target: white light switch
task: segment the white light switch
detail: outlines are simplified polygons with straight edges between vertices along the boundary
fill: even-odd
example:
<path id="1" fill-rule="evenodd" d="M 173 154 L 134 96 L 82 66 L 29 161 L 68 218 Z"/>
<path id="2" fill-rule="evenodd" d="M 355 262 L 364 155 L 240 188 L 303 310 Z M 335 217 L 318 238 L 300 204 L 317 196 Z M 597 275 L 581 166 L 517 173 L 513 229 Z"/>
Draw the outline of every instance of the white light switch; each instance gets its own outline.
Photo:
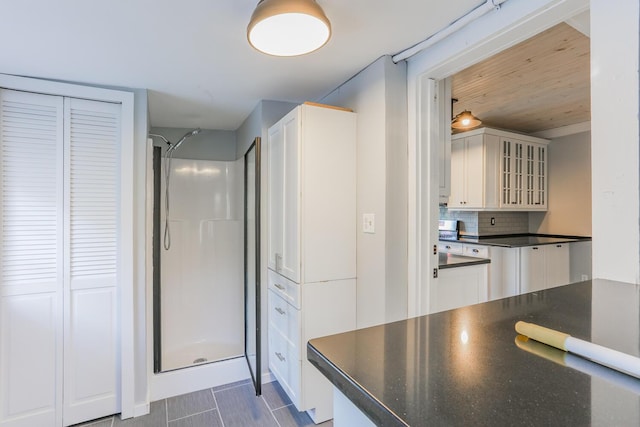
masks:
<path id="1" fill-rule="evenodd" d="M 375 233 L 375 214 L 371 213 L 367 213 L 369 214 L 363 214 L 363 232 L 366 233 L 371 233 L 371 234 Z"/>

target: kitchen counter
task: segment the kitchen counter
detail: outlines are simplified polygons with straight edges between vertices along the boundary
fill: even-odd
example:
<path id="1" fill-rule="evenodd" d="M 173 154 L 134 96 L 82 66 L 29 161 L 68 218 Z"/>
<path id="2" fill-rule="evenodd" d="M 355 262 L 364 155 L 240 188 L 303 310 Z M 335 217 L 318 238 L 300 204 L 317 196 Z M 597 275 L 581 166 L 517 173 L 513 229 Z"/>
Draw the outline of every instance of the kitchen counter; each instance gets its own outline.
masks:
<path id="1" fill-rule="evenodd" d="M 482 264 L 486 264 L 490 263 L 490 259 L 482 258 L 478 258 L 466 256 L 451 254 L 444 253 L 440 252 L 438 255 L 438 265 L 439 269 L 444 269 L 449 268 L 469 266 Z"/>
<path id="2" fill-rule="evenodd" d="M 307 346 L 307 357 L 349 401 L 378 426 L 468 425 L 551 425 L 574 426 L 601 425 L 640 425 L 640 380 L 533 341 L 516 343 L 515 323 L 519 320 L 535 323 L 637 356 L 640 351 L 640 286 L 603 280 L 593 280 L 349 332 L 311 340 Z"/>
<path id="3" fill-rule="evenodd" d="M 508 235 L 498 236 L 476 237 L 468 237 L 462 236 L 455 240 L 441 240 L 448 241 L 486 245 L 490 246 L 509 247 L 516 247 L 535 246 L 551 244 L 568 243 L 582 241 L 589 241 L 592 239 L 588 237 L 536 235 L 538 234 L 523 234 L 519 235 Z"/>

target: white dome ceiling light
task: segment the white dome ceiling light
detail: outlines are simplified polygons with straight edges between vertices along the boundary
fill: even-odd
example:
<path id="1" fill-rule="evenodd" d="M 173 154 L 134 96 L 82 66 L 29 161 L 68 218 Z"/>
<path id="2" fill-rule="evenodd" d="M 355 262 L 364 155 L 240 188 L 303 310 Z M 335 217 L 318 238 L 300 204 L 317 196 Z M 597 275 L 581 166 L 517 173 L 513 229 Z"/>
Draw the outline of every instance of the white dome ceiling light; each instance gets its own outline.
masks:
<path id="1" fill-rule="evenodd" d="M 295 56 L 313 52 L 326 44 L 331 36 L 331 24 L 320 6 L 313 0 L 260 0 L 253 13 L 247 29 L 247 37 L 250 44 L 256 49 L 267 54 L 277 56 Z"/>

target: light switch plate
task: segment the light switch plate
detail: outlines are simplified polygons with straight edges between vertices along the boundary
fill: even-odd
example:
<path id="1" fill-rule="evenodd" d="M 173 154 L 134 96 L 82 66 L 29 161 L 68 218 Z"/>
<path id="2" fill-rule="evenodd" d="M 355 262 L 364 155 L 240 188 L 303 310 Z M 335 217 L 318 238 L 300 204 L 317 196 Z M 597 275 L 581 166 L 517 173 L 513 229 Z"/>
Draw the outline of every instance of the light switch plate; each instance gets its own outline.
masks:
<path id="1" fill-rule="evenodd" d="M 363 214 L 363 232 L 366 233 L 371 233 L 371 234 L 375 233 L 375 214 L 371 213 L 366 213 L 368 214 Z"/>

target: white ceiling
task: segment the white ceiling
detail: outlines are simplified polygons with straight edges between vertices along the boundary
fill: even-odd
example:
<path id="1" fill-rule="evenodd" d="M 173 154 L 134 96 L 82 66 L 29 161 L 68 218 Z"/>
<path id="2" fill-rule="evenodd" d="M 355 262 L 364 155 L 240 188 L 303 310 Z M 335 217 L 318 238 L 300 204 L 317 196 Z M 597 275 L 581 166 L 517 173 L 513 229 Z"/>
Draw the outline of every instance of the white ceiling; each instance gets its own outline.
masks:
<path id="1" fill-rule="evenodd" d="M 333 37 L 323 49 L 305 56 L 290 58 L 269 57 L 253 50 L 246 41 L 246 26 L 258 0 L 21 0 L 2 3 L 0 32 L 0 73 L 19 75 L 101 85 L 148 89 L 151 125 L 157 127 L 199 127 L 210 129 L 236 130 L 260 99 L 300 102 L 321 98 L 382 55 L 397 53 L 423 40 L 482 3 L 482 0 L 454 0 L 446 2 L 431 0 L 318 0 L 332 23 Z"/>

